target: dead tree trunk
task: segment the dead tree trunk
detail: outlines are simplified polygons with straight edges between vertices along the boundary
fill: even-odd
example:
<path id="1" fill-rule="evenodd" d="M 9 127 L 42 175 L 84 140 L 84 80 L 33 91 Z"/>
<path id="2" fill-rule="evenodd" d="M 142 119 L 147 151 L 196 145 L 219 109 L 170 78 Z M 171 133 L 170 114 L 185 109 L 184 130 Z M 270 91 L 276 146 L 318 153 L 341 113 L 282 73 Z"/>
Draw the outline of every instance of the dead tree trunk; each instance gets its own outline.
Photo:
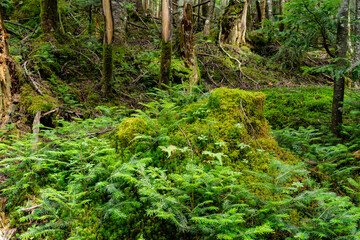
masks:
<path id="1" fill-rule="evenodd" d="M 204 25 L 203 36 L 206 37 L 210 35 L 211 22 L 214 14 L 215 4 L 215 0 L 210 0 L 209 6 L 207 8 L 206 14 L 204 14 L 204 15 L 206 19 Z"/>
<path id="2" fill-rule="evenodd" d="M 347 43 L 348 33 L 349 29 L 347 24 L 348 20 L 349 4 L 349 0 L 342 0 L 338 10 L 337 36 L 336 43 L 336 57 L 343 58 L 337 62 L 340 67 L 345 67 L 347 63 L 345 59 L 347 51 Z M 343 113 L 343 103 L 344 97 L 345 81 L 344 76 L 341 75 L 338 79 L 335 80 L 334 87 L 334 91 L 332 109 L 331 130 L 334 135 L 338 137 L 340 136 L 340 128 L 343 121 L 342 117 Z"/>
<path id="3" fill-rule="evenodd" d="M 162 0 L 161 4 L 162 10 L 161 8 L 162 14 L 162 52 L 161 57 L 160 76 L 159 87 L 160 89 L 162 84 L 169 85 L 171 72 L 171 60 L 172 54 L 171 33 L 171 9 L 170 0 Z"/>
<path id="4" fill-rule="evenodd" d="M 223 34 L 223 38 L 225 43 L 232 44 L 236 45 L 245 44 L 246 40 L 245 41 L 246 27 L 248 7 L 248 0 L 246 0 L 245 3 L 240 3 L 236 1 L 231 1 L 229 4 L 225 13 L 224 22 L 223 26 L 224 26 Z M 242 13 L 237 15 L 232 12 L 235 10 L 240 10 L 238 9 L 242 9 Z"/>
<path id="5" fill-rule="evenodd" d="M 180 47 L 180 52 L 183 60 L 186 64 L 192 71 L 191 75 L 190 75 L 189 79 L 190 91 L 194 85 L 197 84 L 199 77 L 199 73 L 197 65 L 197 61 L 196 56 L 194 51 L 193 32 L 193 1 L 188 1 L 184 0 L 184 7 L 183 16 L 181 24 Z"/>
<path id="6" fill-rule="evenodd" d="M 50 37 L 54 35 L 54 33 L 58 32 L 59 27 L 58 25 L 59 23 L 58 6 L 57 0 L 42 0 L 40 1 L 41 9 L 41 27 L 45 35 Z"/>
<path id="7" fill-rule="evenodd" d="M 1 2 L 0 5 L 0 129 L 4 127 L 8 123 L 11 121 L 11 116 L 15 110 L 15 107 L 13 103 L 13 98 L 17 89 L 19 82 L 16 76 L 16 64 L 11 58 L 9 54 L 9 48 L 7 42 L 8 36 L 5 29 L 3 20 L 2 15 Z"/>

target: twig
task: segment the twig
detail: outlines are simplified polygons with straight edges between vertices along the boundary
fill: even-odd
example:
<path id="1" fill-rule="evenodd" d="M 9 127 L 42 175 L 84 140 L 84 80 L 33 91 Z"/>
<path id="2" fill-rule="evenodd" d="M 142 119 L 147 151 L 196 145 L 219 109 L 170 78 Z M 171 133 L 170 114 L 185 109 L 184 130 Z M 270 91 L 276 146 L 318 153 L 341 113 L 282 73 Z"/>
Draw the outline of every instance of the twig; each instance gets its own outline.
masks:
<path id="1" fill-rule="evenodd" d="M 141 74 L 136 78 L 132 81 L 132 84 L 136 83 L 137 81 L 141 79 L 144 75 L 148 73 L 148 71 L 145 72 Z"/>
<path id="2" fill-rule="evenodd" d="M 240 71 L 240 73 L 248 79 L 255 83 L 256 88 L 260 87 L 259 86 L 258 82 L 257 82 L 245 74 L 244 73 L 241 68 L 241 63 L 238 59 L 233 57 L 223 48 L 221 40 L 221 37 L 222 27 L 220 23 L 220 29 L 218 37 L 219 46 L 222 51 L 231 59 L 237 62 L 238 63 L 238 67 Z"/>
<path id="3" fill-rule="evenodd" d="M 9 24 L 21 27 L 30 31 L 32 31 L 34 30 L 30 28 L 21 24 L 7 20 L 4 20 L 4 22 Z"/>
<path id="4" fill-rule="evenodd" d="M 180 130 L 186 139 L 187 141 L 188 146 L 191 148 L 191 161 L 193 161 L 193 159 L 194 153 L 193 148 L 187 136 L 182 129 L 178 124 L 177 122 L 176 124 L 177 126 Z"/>
<path id="5" fill-rule="evenodd" d="M 28 61 L 24 61 L 26 62 L 23 64 L 25 72 L 29 79 L 32 83 L 34 86 L 36 91 L 41 95 L 43 95 L 43 94 L 39 88 L 38 87 L 36 82 L 31 76 L 27 69 L 26 64 L 27 66 Z"/>
<path id="6" fill-rule="evenodd" d="M 43 205 L 42 204 L 38 204 L 40 205 L 36 205 L 28 208 L 22 209 L 19 210 L 25 212 L 26 211 L 30 211 L 39 207 Z"/>
<path id="7" fill-rule="evenodd" d="M 149 30 L 150 28 L 149 27 L 143 20 L 136 10 L 134 10 L 135 14 L 139 17 L 140 21 L 144 24 L 145 27 L 146 25 L 146 29 Z"/>
<path id="8" fill-rule="evenodd" d="M 220 58 L 217 56 L 204 53 L 196 53 L 196 55 L 207 56 L 215 58 Z"/>
<path id="9" fill-rule="evenodd" d="M 200 3 L 198 4 L 193 6 L 193 8 L 195 8 L 202 5 L 206 4 L 210 2 L 210 0 L 207 1 L 202 3 Z"/>
<path id="10" fill-rule="evenodd" d="M 52 110 L 45 113 L 40 116 L 43 117 L 44 117 L 55 112 L 59 110 L 59 108 L 56 108 Z"/>
<path id="11" fill-rule="evenodd" d="M 131 25 L 132 25 L 139 28 L 146 29 L 148 29 L 142 26 L 131 22 L 126 22 L 129 23 Z"/>

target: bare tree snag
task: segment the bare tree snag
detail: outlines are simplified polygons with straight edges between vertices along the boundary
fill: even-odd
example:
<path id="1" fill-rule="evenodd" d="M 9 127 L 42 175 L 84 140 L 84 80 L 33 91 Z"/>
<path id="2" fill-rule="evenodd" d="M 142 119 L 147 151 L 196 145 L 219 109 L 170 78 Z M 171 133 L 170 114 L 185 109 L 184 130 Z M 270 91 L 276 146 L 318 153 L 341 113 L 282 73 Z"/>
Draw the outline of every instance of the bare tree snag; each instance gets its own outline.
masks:
<path id="1" fill-rule="evenodd" d="M 57 0 L 42 0 L 40 1 L 41 9 L 41 27 L 45 35 L 50 36 L 52 36 L 54 33 L 58 32 L 59 26 L 58 27 L 59 22 L 58 5 Z"/>
<path id="2" fill-rule="evenodd" d="M 349 29 L 347 24 L 348 20 L 349 4 L 349 0 L 342 0 L 338 10 L 337 36 L 336 43 L 336 57 L 341 58 L 337 63 L 340 67 L 345 67 L 347 63 L 345 59 L 347 51 L 347 43 L 348 33 Z M 344 76 L 340 76 L 339 78 L 335 80 L 334 87 L 334 91 L 332 108 L 331 131 L 335 136 L 340 137 L 340 128 L 343 121 L 342 117 L 343 113 L 343 105 L 345 85 L 345 81 Z"/>
<path id="3" fill-rule="evenodd" d="M 160 89 L 162 84 L 169 85 L 171 72 L 171 61 L 172 53 L 171 32 L 171 9 L 170 0 L 162 0 L 161 4 L 162 10 L 161 8 L 162 14 L 162 52 L 161 57 L 160 76 L 159 87 Z"/>
<path id="4" fill-rule="evenodd" d="M 102 0 L 102 5 L 104 17 L 105 27 L 104 37 L 103 52 L 103 69 L 102 73 L 103 73 L 101 81 L 101 85 L 102 89 L 101 89 L 104 94 L 109 92 L 110 91 L 113 74 L 113 52 L 112 50 L 113 46 L 112 46 L 114 34 L 114 23 L 112 11 L 111 0 Z"/>
<path id="5" fill-rule="evenodd" d="M 211 0 L 208 7 L 207 6 L 207 10 L 204 15 L 206 19 L 204 25 L 203 36 L 206 37 L 210 35 L 211 22 L 213 17 L 215 6 L 215 0 Z M 204 14 L 204 11 L 203 12 Z"/>
<path id="6" fill-rule="evenodd" d="M 266 0 L 262 0 L 261 11 L 261 20 L 263 26 L 263 23 L 266 17 Z"/>
<path id="7" fill-rule="evenodd" d="M 2 128 L 11 121 L 11 114 L 15 111 L 15 107 L 13 103 L 13 99 L 17 90 L 18 85 L 19 82 L 16 75 L 16 64 L 12 59 L 9 54 L 9 47 L 7 41 L 8 35 L 6 32 L 3 19 L 1 15 L 2 11 L 0 2 L 0 128 Z"/>
<path id="8" fill-rule="evenodd" d="M 241 3 L 231 0 L 226 10 L 223 24 L 224 28 L 223 37 L 225 43 L 237 45 L 237 46 L 241 44 L 245 44 L 246 41 L 245 36 L 247 28 L 246 27 L 247 23 L 248 1 L 249 0 L 247 0 L 243 3 Z M 237 15 L 232 12 L 237 11 L 240 9 L 242 13 Z"/>
<path id="9" fill-rule="evenodd" d="M 197 65 L 197 61 L 196 56 L 194 51 L 193 32 L 193 1 L 188 1 L 184 0 L 184 8 L 181 28 L 180 43 L 180 52 L 183 60 L 186 64 L 192 71 L 189 79 L 190 91 L 194 85 L 197 84 L 199 77 L 200 77 Z"/>

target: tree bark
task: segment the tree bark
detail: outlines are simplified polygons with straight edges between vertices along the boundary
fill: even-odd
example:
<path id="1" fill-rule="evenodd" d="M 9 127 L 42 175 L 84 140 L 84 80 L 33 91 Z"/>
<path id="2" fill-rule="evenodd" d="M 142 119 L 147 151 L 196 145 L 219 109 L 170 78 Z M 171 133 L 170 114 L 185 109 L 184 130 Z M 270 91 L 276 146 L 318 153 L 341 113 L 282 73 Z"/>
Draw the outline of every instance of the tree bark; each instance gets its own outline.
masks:
<path id="1" fill-rule="evenodd" d="M 125 45 L 126 41 L 126 35 L 127 15 L 127 9 L 123 0 L 111 0 L 111 4 L 114 26 L 114 35 L 113 44 L 117 46 L 121 46 Z"/>
<path id="2" fill-rule="evenodd" d="M 348 24 L 349 0 L 342 0 L 338 10 L 337 36 L 336 43 L 336 57 L 341 58 L 346 58 L 347 48 L 348 28 Z M 334 91 L 332 108 L 332 112 L 331 131 L 336 137 L 340 137 L 340 128 L 343 121 L 342 117 L 343 113 L 343 103 L 344 97 L 345 81 L 344 76 L 341 75 L 338 79 L 335 80 L 334 87 Z M 345 59 L 341 59 L 336 63 L 341 67 L 345 67 L 347 63 Z"/>
<path id="3" fill-rule="evenodd" d="M 14 111 L 13 97 L 14 97 L 16 91 L 19 86 L 19 82 L 16 76 L 16 63 L 12 59 L 9 54 L 9 47 L 7 41 L 8 35 L 6 32 L 3 20 L 1 13 L 2 13 L 1 2 L 0 3 L 0 129 L 4 127 L 7 123 L 11 121 L 11 116 Z"/>
<path id="4" fill-rule="evenodd" d="M 171 5 L 170 0 L 162 0 L 161 4 L 162 10 L 161 8 L 162 14 L 162 51 L 161 58 L 160 75 L 159 88 L 161 88 L 162 84 L 169 85 L 171 72 L 171 60 L 172 54 L 171 33 Z"/>
<path id="5" fill-rule="evenodd" d="M 272 0 L 265 0 L 267 1 L 266 5 L 267 3 L 267 18 L 271 21 L 273 21 L 273 5 Z"/>
<path id="6" fill-rule="evenodd" d="M 204 15 L 206 18 L 204 25 L 203 36 L 206 37 L 210 35 L 211 23 L 213 17 L 215 6 L 215 0 L 211 0 L 207 9 L 206 14 L 207 15 Z"/>
<path id="7" fill-rule="evenodd" d="M 356 61 L 360 61 L 360 0 L 355 0 L 355 19 L 354 34 L 357 39 L 355 40 L 354 47 L 354 56 L 355 56 L 354 60 Z"/>
<path id="8" fill-rule="evenodd" d="M 192 73 L 189 78 L 190 92 L 195 83 L 196 85 L 200 76 L 199 75 L 196 56 L 194 51 L 193 32 L 193 1 L 188 1 L 184 0 L 184 8 L 182 22 L 181 26 L 180 45 L 180 52 L 183 60 L 186 64 L 192 71 Z"/>
<path id="9" fill-rule="evenodd" d="M 53 36 L 53 34 L 58 32 L 59 27 L 58 25 L 59 23 L 58 6 L 57 0 L 42 0 L 40 1 L 41 9 L 41 26 L 43 31 L 45 35 L 49 36 Z"/>
<path id="10" fill-rule="evenodd" d="M 114 36 L 114 23 L 112 9 L 112 1 L 110 0 L 102 0 L 102 5 L 104 17 L 105 27 L 104 35 L 103 52 L 103 67 L 101 83 L 102 91 L 104 94 L 109 93 L 110 89 L 111 89 L 111 85 L 113 74 L 113 50 L 112 52 L 113 45 L 112 47 Z"/>
<path id="11" fill-rule="evenodd" d="M 236 45 L 245 44 L 246 40 L 245 38 L 246 30 L 247 15 L 248 9 L 248 0 L 246 0 L 245 3 L 239 3 L 235 1 L 230 2 L 226 12 L 225 11 L 225 16 L 223 21 L 225 21 L 223 25 L 225 25 L 223 34 L 223 38 L 225 43 L 232 44 Z M 233 17 L 233 12 L 231 12 L 235 9 L 242 9 L 242 10 L 241 14 L 237 15 L 236 14 L 236 18 Z"/>

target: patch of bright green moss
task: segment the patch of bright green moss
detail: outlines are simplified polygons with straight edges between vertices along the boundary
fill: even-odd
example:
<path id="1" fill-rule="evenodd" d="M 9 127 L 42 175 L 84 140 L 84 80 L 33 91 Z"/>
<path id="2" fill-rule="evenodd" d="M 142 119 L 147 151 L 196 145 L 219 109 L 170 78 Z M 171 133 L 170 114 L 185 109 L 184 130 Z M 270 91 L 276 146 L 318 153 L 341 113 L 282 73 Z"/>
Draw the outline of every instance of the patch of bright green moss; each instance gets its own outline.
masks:
<path id="1" fill-rule="evenodd" d="M 141 118 L 135 117 L 130 117 L 132 118 L 127 118 L 119 125 L 118 130 L 116 134 L 117 144 L 118 142 L 119 146 L 125 148 L 131 145 L 131 142 L 137 134 L 147 134 L 151 132 L 150 128 L 146 121 Z"/>

